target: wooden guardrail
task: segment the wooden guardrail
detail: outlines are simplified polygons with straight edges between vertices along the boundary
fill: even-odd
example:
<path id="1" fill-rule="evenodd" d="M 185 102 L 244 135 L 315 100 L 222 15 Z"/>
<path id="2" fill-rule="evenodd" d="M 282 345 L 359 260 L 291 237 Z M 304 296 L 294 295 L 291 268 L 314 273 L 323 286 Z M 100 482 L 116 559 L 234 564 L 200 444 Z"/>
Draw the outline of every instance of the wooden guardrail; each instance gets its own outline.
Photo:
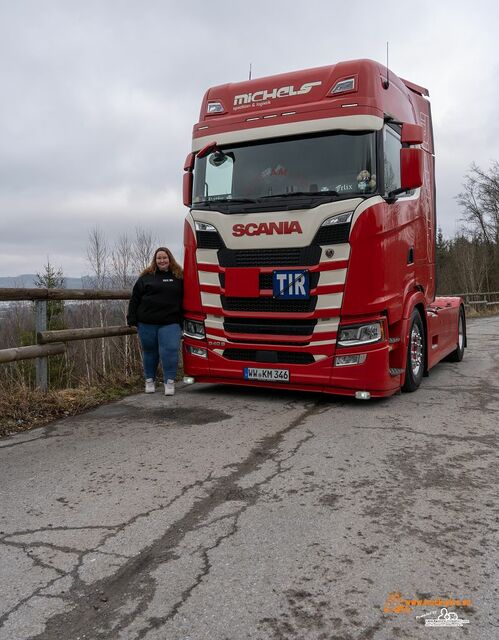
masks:
<path id="1" fill-rule="evenodd" d="M 131 295 L 131 290 L 103 290 L 81 289 L 21 288 L 0 288 L 0 301 L 25 301 L 48 300 L 100 300 L 129 299 Z"/>
<path id="2" fill-rule="evenodd" d="M 54 343 L 56 344 L 44 345 L 35 345 L 11 348 L 0 350 L 0 363 L 6 363 L 14 361 L 44 357 L 51 355 L 63 354 L 65 350 L 65 345 L 62 343 Z"/>
<path id="3" fill-rule="evenodd" d="M 47 301 L 54 300 L 69 300 L 73 301 L 94 300 L 126 300 L 130 298 L 131 290 L 54 289 L 40 288 L 0 288 L 0 301 L 35 301 L 37 345 L 0 350 L 0 363 L 5 363 L 27 359 L 37 359 L 36 370 L 36 381 L 38 388 L 47 391 L 47 356 L 64 353 L 66 348 L 65 343 L 69 341 L 101 338 L 136 334 L 136 327 L 117 326 L 85 328 L 51 331 L 47 331 Z M 463 298 L 467 306 L 481 307 L 486 306 L 499 306 L 499 292 L 471 292 L 467 293 L 453 294 Z"/>
<path id="4" fill-rule="evenodd" d="M 37 344 L 42 345 L 50 343 L 64 342 L 89 339 L 127 335 L 136 333 L 136 327 L 120 326 L 109 326 L 105 327 L 87 328 L 61 330 L 43 331 L 37 332 Z"/>
<path id="5" fill-rule="evenodd" d="M 474 292 L 454 294 L 455 295 L 463 298 L 466 306 L 472 306 L 476 308 L 478 307 L 482 307 L 499 306 L 499 291 L 491 292 Z"/>
<path id="6" fill-rule="evenodd" d="M 0 288 L 0 301 L 35 301 L 35 307 L 37 344 L 0 350 L 0 363 L 5 363 L 28 359 L 37 359 L 36 368 L 36 385 L 43 391 L 47 391 L 48 386 L 47 365 L 47 356 L 65 353 L 67 341 L 82 340 L 136 334 L 136 327 L 117 326 L 82 328 L 63 330 L 47 331 L 47 301 L 54 300 L 69 300 L 73 301 L 94 300 L 128 300 L 132 294 L 130 290 L 59 289 L 35 288 Z"/>

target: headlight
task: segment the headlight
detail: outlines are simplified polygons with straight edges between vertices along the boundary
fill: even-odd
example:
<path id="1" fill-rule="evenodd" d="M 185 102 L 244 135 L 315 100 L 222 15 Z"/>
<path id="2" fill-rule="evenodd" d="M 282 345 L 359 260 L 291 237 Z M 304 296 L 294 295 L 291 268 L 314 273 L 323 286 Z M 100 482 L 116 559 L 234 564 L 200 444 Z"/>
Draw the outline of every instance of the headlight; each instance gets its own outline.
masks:
<path id="1" fill-rule="evenodd" d="M 350 223 L 353 215 L 353 211 L 351 211 L 334 216 L 326 219 L 321 225 L 321 227 L 342 224 L 346 224 Z"/>
<path id="2" fill-rule="evenodd" d="M 382 321 L 377 321 L 371 323 L 358 325 L 344 326 L 339 329 L 337 341 L 338 346 L 353 346 L 367 344 L 381 341 L 384 336 Z"/>
<path id="3" fill-rule="evenodd" d="M 199 339 L 205 339 L 205 332 L 204 323 L 199 321 L 184 319 L 184 335 L 192 338 Z"/>
<path id="4" fill-rule="evenodd" d="M 196 231 L 217 232 L 217 229 L 212 225 L 204 222 L 196 221 L 195 222 L 195 227 Z"/>

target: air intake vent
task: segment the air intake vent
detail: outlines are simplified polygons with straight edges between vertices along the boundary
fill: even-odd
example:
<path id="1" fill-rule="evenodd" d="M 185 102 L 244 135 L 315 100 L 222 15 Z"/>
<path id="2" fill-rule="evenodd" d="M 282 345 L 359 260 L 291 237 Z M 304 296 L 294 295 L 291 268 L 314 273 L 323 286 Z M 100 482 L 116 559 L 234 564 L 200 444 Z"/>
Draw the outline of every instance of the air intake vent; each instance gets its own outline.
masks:
<path id="1" fill-rule="evenodd" d="M 322 249 L 318 246 L 307 246 L 309 247 L 295 248 L 263 249 L 237 250 L 221 249 L 218 253 L 219 264 L 224 267 L 246 267 L 269 266 L 281 267 L 282 266 L 311 266 L 319 264 Z"/>
<path id="2" fill-rule="evenodd" d="M 222 306 L 225 311 L 256 312 L 297 313 L 314 312 L 318 297 L 314 296 L 307 300 L 287 300 L 275 299 L 270 297 L 252 298 L 227 298 L 221 295 Z"/>
<path id="3" fill-rule="evenodd" d="M 218 232 L 210 231 L 196 231 L 197 247 L 201 249 L 221 249 L 225 247 L 225 245 L 221 237 Z"/>
<path id="4" fill-rule="evenodd" d="M 349 241 L 350 229 L 350 222 L 345 224 L 328 225 L 320 228 L 317 233 L 313 241 L 313 244 L 325 245 L 346 243 Z"/>
<path id="5" fill-rule="evenodd" d="M 262 350 L 242 349 L 237 349 L 231 348 L 224 351 L 223 355 L 226 359 L 273 364 L 310 364 L 314 362 L 314 358 L 312 354 L 303 352 Z"/>
<path id="6" fill-rule="evenodd" d="M 317 320 L 274 320 L 255 318 L 241 318 L 233 319 L 226 318 L 224 325 L 224 330 L 231 333 L 266 335 L 308 336 L 312 334 L 317 323 Z"/>

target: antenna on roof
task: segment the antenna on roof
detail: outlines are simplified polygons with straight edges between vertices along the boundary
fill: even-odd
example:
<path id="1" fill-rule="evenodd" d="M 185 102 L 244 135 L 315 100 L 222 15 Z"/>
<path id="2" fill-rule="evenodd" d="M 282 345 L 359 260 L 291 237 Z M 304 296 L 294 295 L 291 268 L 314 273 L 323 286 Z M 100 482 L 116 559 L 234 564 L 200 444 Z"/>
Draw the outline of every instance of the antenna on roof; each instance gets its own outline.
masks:
<path id="1" fill-rule="evenodd" d="M 252 72 L 252 63 L 250 63 L 249 68 L 249 78 L 247 79 L 251 80 Z"/>
<path id="2" fill-rule="evenodd" d="M 387 40 L 386 47 L 386 79 L 383 83 L 383 88 L 388 90 L 389 86 L 389 70 L 388 66 L 389 48 L 389 43 Z"/>

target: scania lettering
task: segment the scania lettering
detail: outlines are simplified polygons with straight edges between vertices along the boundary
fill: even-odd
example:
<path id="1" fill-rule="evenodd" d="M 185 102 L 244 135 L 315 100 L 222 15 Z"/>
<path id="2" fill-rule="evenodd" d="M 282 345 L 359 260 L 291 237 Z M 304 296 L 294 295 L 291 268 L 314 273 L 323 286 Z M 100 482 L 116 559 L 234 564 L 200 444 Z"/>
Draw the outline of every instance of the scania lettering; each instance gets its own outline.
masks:
<path id="1" fill-rule="evenodd" d="M 184 228 L 184 371 L 189 380 L 350 395 L 360 399 L 389 396 L 401 391 L 415 391 L 432 368 L 443 360 L 461 361 L 466 344 L 465 312 L 462 298 L 436 296 L 435 267 L 435 159 L 430 105 L 426 88 L 397 76 L 372 60 L 353 60 L 319 68 L 209 88 L 202 102 L 199 122 L 194 125 L 192 147 L 184 165 L 183 202 L 189 209 Z"/>
<path id="2" fill-rule="evenodd" d="M 242 224 L 237 224 L 233 226 L 233 236 L 238 237 L 245 235 L 251 236 L 263 234 L 270 235 L 275 234 L 282 234 L 303 233 L 299 221 L 285 221 L 280 223 L 273 222 L 256 224 L 254 223 L 250 223 L 246 225 Z"/>

